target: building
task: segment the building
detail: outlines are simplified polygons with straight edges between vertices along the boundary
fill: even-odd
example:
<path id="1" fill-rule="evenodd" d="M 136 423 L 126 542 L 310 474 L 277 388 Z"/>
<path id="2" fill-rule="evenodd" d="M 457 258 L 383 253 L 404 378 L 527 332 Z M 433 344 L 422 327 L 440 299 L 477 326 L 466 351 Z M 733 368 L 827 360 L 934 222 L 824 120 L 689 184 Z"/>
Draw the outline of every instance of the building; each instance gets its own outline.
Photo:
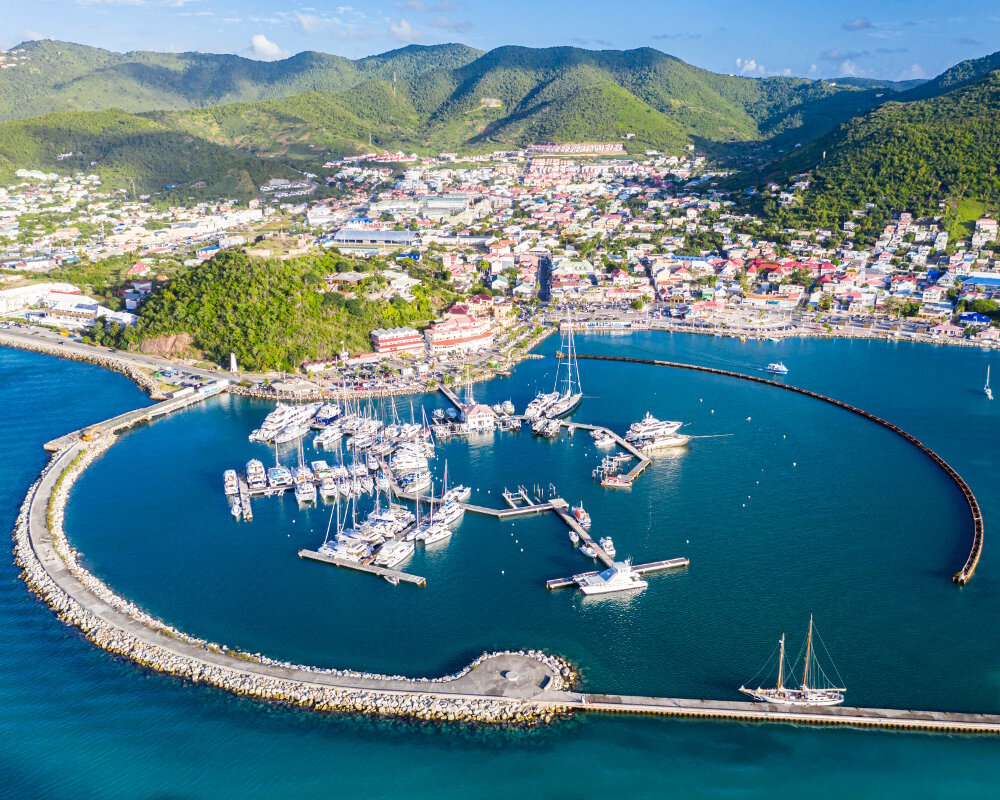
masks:
<path id="1" fill-rule="evenodd" d="M 419 332 L 409 327 L 399 327 L 391 329 L 377 329 L 372 331 L 370 335 L 376 353 L 380 354 L 409 353 L 422 353 L 424 349 L 424 340 Z"/>
<path id="2" fill-rule="evenodd" d="M 343 228 L 334 235 L 332 244 L 338 247 L 365 248 L 404 247 L 412 247 L 417 241 L 417 235 L 410 231 L 353 229 Z"/>
<path id="3" fill-rule="evenodd" d="M 490 321 L 466 316 L 455 315 L 445 320 L 433 323 L 424 333 L 427 346 L 432 353 L 465 351 L 487 348 L 492 345 L 494 337 Z"/>
<path id="4" fill-rule="evenodd" d="M 495 429 L 497 422 L 497 417 L 495 412 L 487 405 L 483 404 L 472 404 L 463 409 L 463 420 L 471 432 L 480 432 L 491 431 Z"/>

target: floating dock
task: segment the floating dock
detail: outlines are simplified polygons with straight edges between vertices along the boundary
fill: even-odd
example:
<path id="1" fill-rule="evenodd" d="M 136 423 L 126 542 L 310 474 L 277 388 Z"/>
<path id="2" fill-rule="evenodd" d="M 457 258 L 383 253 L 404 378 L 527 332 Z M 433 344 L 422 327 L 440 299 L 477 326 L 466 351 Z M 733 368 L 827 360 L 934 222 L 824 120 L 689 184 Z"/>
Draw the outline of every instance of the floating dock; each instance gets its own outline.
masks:
<path id="1" fill-rule="evenodd" d="M 250 499 L 249 489 L 244 474 L 240 473 L 238 477 L 238 486 L 240 506 L 243 520 L 248 522 L 253 520 L 253 514 Z"/>
<path id="2" fill-rule="evenodd" d="M 375 575 L 384 578 L 394 578 L 401 582 L 413 584 L 421 587 L 426 585 L 426 578 L 380 566 L 362 564 L 357 562 L 333 558 L 322 554 L 317 551 L 305 550 L 300 550 L 298 554 L 300 558 L 322 562 Z"/>
<path id="3" fill-rule="evenodd" d="M 631 567 L 634 571 L 641 574 L 651 573 L 673 569 L 683 568 L 689 566 L 689 560 L 685 558 L 676 558 L 663 560 Z M 600 574 L 596 571 L 591 571 L 571 577 L 552 579 L 546 582 L 546 588 L 550 590 L 565 588 L 578 585 L 577 579 Z"/>

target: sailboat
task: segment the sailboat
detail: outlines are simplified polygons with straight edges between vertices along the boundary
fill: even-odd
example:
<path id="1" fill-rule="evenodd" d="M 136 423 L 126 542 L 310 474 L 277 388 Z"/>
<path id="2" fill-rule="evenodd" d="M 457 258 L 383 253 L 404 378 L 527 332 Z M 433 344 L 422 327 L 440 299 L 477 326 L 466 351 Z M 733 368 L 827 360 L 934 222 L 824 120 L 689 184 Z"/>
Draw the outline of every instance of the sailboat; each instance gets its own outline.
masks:
<path id="1" fill-rule="evenodd" d="M 993 398 L 992 391 L 989 384 L 990 371 L 990 367 L 988 364 L 987 370 L 987 374 L 986 383 L 984 388 L 984 392 L 988 400 L 992 400 Z"/>
<path id="2" fill-rule="evenodd" d="M 579 405 L 583 398 L 576 355 L 571 317 L 568 312 L 565 327 L 565 333 L 560 350 L 561 358 L 557 370 L 554 391 L 559 397 L 544 412 L 545 416 L 552 419 L 563 417 L 574 411 Z M 563 362 L 566 366 L 565 378 L 560 389 L 560 379 Z"/>
<path id="3" fill-rule="evenodd" d="M 781 636 L 779 647 L 777 683 L 775 687 L 761 688 L 751 688 L 741 685 L 739 691 L 752 697 L 757 701 L 779 705 L 808 706 L 830 706 L 843 703 L 845 688 L 834 686 L 817 661 L 813 640 L 814 626 L 811 614 L 807 639 L 802 681 L 799 688 L 793 688 L 785 685 L 785 634 Z M 843 682 L 831 661 L 831 665 L 839 683 Z M 818 683 L 828 684 L 823 686 Z"/>

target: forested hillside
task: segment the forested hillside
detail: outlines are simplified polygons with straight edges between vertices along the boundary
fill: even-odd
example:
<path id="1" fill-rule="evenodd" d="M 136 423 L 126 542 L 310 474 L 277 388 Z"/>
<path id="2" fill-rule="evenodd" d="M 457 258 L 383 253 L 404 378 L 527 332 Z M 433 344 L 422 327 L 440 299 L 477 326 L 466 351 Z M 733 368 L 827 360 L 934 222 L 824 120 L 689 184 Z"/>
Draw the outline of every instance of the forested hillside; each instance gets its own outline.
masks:
<path id="1" fill-rule="evenodd" d="M 369 331 L 375 329 L 430 321 L 448 298 L 446 291 L 417 286 L 415 302 L 371 300 L 360 297 L 348 298 L 336 291 L 320 293 L 326 273 L 358 269 L 372 274 L 360 287 L 361 294 L 385 281 L 375 272 L 379 262 L 356 260 L 324 253 L 291 260 L 264 259 L 233 250 L 223 251 L 198 268 L 192 269 L 167 282 L 142 306 L 136 328 L 114 328 L 106 333 L 98 331 L 96 337 L 126 348 L 158 347 L 165 339 L 171 346 L 184 345 L 188 352 L 218 363 L 225 363 L 233 351 L 241 365 L 250 370 L 297 370 L 302 361 L 336 357 L 344 344 L 352 352 L 370 351 Z"/>

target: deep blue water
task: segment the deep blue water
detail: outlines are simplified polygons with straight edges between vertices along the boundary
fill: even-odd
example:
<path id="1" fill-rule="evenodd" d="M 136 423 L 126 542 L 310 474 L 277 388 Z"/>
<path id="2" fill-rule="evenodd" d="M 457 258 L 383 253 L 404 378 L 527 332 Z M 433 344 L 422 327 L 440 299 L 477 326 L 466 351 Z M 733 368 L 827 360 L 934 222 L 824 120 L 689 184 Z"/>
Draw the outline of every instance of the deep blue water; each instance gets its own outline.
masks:
<path id="1" fill-rule="evenodd" d="M 949 581 L 968 553 L 971 526 L 961 497 L 941 472 L 901 439 L 857 417 L 805 398 L 718 377 L 649 367 L 583 362 L 581 370 L 587 397 L 576 418 L 623 428 L 647 411 L 684 420 L 697 438 L 682 456 L 658 460 L 628 493 L 601 489 L 589 475 L 599 457 L 584 432 L 549 443 L 521 433 L 443 446 L 434 469 L 478 489 L 474 501 L 496 506 L 503 486 L 554 484 L 562 496 L 587 504 L 597 533 L 613 533 L 619 552 L 642 561 L 686 554 L 690 570 L 653 577 L 646 592 L 628 599 L 585 602 L 576 592 L 546 592 L 543 581 L 584 568 L 559 522 L 547 517 L 504 523 L 468 515 L 444 551 L 415 557 L 407 569 L 429 578 L 422 591 L 299 560 L 295 551 L 321 542 L 327 513 L 298 510 L 291 499 L 255 501 L 252 524 L 233 523 L 221 494 L 221 471 L 268 450 L 245 439 L 269 405 L 226 397 L 130 433 L 83 476 L 72 497 L 67 530 L 97 574 L 151 611 L 193 633 L 283 658 L 412 674 L 440 673 L 459 667 L 485 648 L 535 646 L 565 655 L 581 666 L 588 688 L 689 696 L 736 697 L 732 688 L 755 674 L 784 630 L 796 651 L 811 611 L 856 704 L 1000 712 L 997 558 L 990 544 L 1000 505 L 992 468 L 998 443 L 997 410 L 981 393 L 987 353 L 907 344 L 795 341 L 778 344 L 653 334 L 580 339 L 579 352 L 625 352 L 749 371 L 779 357 L 792 369 L 788 380 L 861 406 L 902 425 L 941 453 L 968 479 L 986 514 L 986 549 L 975 579 L 961 590 Z M 994 796 L 1000 751 L 993 740 L 589 716 L 530 734 L 476 732 L 308 715 L 261 705 L 145 673 L 94 649 L 27 594 L 8 557 L 0 569 L 0 773 L 10 796 L 298 796 L 309 794 L 440 797 L 621 791 L 644 797 L 685 792 L 769 797 L 794 790 L 831 798 L 852 791 L 929 795 Z M 9 529 L 25 490 L 44 463 L 42 441 L 146 401 L 125 378 L 95 368 L 0 349 L 0 433 L 5 443 L 0 492 Z M 489 402 L 512 397 L 518 406 L 552 380 L 553 358 L 521 364 L 512 378 L 475 388 Z M 430 410 L 439 400 L 418 398 Z"/>

